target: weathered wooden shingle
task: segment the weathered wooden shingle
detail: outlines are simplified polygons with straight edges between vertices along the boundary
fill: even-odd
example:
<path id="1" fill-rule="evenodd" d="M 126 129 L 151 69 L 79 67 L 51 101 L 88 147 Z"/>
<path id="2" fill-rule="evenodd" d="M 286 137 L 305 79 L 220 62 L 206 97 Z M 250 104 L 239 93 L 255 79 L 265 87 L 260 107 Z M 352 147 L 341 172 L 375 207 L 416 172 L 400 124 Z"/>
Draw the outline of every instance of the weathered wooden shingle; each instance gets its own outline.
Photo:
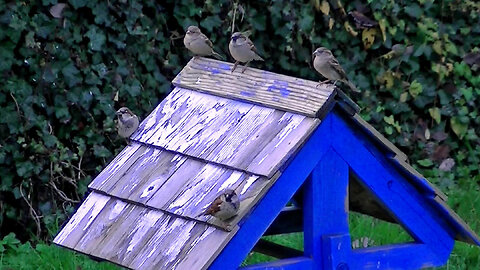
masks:
<path id="1" fill-rule="evenodd" d="M 132 142 L 103 171 L 89 186 L 93 190 L 131 202 L 192 219 L 206 222 L 224 228 L 230 229 L 248 212 L 254 201 L 250 198 L 255 198 L 273 183 L 276 177 L 270 178 L 228 168 L 223 166 L 192 158 L 166 150 Z M 227 224 L 216 224 L 216 219 L 208 216 L 200 216 L 216 197 L 227 189 L 235 189 L 242 202 L 240 210 L 235 220 Z M 108 173 L 109 177 L 103 177 Z"/>
<path id="2" fill-rule="evenodd" d="M 146 208 L 139 205 L 131 204 L 119 199 L 98 193 L 92 192 L 86 199 L 79 209 L 53 241 L 57 244 L 93 256 L 103 258 L 123 266 L 135 269 L 205 269 L 214 255 L 218 253 L 230 238 L 234 235 L 235 231 L 227 232 L 208 225 L 168 214 L 161 211 Z M 201 252 L 202 256 L 198 256 Z"/>
<path id="3" fill-rule="evenodd" d="M 177 76 L 173 81 L 174 85 L 209 93 L 219 96 L 247 101 L 264 106 L 305 115 L 311 117 L 315 117 L 321 113 L 333 99 L 335 87 L 328 84 L 324 84 L 299 78 L 274 73 L 249 67 L 243 74 L 238 69 L 232 73 L 231 70 L 233 64 L 207 58 L 198 57 L 192 59 Z"/>
<path id="4" fill-rule="evenodd" d="M 132 136 L 132 140 L 166 149 L 207 161 L 225 165 L 232 168 L 267 177 L 272 177 L 289 156 L 297 150 L 301 144 L 320 123 L 319 119 L 283 111 L 210 95 L 177 87 L 141 124 L 137 132 Z"/>

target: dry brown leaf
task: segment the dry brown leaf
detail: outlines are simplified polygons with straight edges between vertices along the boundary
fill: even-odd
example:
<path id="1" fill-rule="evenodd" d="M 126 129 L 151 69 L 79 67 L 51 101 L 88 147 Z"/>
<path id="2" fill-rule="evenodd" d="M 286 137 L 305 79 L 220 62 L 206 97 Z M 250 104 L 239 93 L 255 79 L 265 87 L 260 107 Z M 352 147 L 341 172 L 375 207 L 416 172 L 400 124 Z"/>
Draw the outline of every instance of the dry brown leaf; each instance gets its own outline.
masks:
<path id="1" fill-rule="evenodd" d="M 451 158 L 446 158 L 448 159 L 443 160 L 439 167 L 440 172 L 441 171 L 448 172 L 452 170 L 452 169 L 455 165 L 455 161 Z"/>
<path id="2" fill-rule="evenodd" d="M 387 25 L 386 18 L 385 20 L 384 18 L 379 21 L 379 27 L 381 31 L 383 42 L 387 41 L 386 40 L 386 23 Z"/>
<path id="3" fill-rule="evenodd" d="M 345 21 L 344 26 L 346 31 L 350 33 L 351 35 L 356 37 L 358 34 L 359 33 L 355 31 L 348 21 Z"/>
<path id="4" fill-rule="evenodd" d="M 375 40 L 375 36 L 377 32 L 378 31 L 374 28 L 370 28 L 372 29 L 364 29 L 362 32 L 362 39 L 364 46 L 365 49 L 369 49 L 373 44 Z"/>
<path id="5" fill-rule="evenodd" d="M 330 18 L 329 21 L 329 30 L 331 30 L 333 28 L 335 21 L 333 18 Z"/>
<path id="6" fill-rule="evenodd" d="M 55 18 L 63 18 L 63 11 L 67 5 L 64 3 L 57 3 L 56 5 L 52 6 L 49 10 L 50 14 Z"/>
<path id="7" fill-rule="evenodd" d="M 330 6 L 328 2 L 329 1 L 323 0 L 320 6 L 320 11 L 325 15 L 329 15 L 330 10 Z"/>

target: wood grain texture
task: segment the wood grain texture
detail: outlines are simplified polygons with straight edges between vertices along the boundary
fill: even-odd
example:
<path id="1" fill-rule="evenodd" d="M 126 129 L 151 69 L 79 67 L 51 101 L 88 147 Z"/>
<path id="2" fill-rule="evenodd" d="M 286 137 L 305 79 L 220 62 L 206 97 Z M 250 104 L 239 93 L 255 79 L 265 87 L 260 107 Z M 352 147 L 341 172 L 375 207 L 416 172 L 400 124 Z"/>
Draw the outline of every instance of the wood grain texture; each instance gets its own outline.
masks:
<path id="1" fill-rule="evenodd" d="M 125 151 L 132 155 L 126 159 L 123 153 L 121 158 L 129 161 L 118 167 L 113 162 L 105 169 L 113 174 L 108 177 L 108 181 L 104 181 L 103 171 L 99 176 L 103 179 L 93 181 L 100 184 L 91 186 L 93 190 L 128 201 L 189 218 L 202 221 L 226 229 L 231 230 L 251 208 L 255 203 L 257 198 L 276 178 L 269 179 L 265 177 L 236 170 L 200 160 L 191 158 L 169 151 L 132 142 L 129 147 L 137 151 Z M 226 189 L 235 189 L 241 200 L 239 213 L 230 223 L 219 223 L 215 218 L 201 215 L 214 199 Z"/>
<path id="2" fill-rule="evenodd" d="M 105 206 L 110 199 L 110 197 L 104 195 L 91 193 L 88 196 L 77 210 L 75 214 L 71 217 L 67 224 L 63 227 L 61 231 L 55 238 L 53 242 L 60 245 L 70 248 L 74 248 L 83 235 L 83 231 L 88 229 L 89 227 L 96 218 L 100 212 Z"/>
<path id="3" fill-rule="evenodd" d="M 55 239 L 55 243 L 95 257 L 103 258 L 120 265 L 134 269 L 206 269 L 211 261 L 236 231 L 227 232 L 205 224 L 173 216 L 163 212 L 128 203 L 119 199 L 92 192 L 69 222 Z"/>
<path id="4" fill-rule="evenodd" d="M 244 73 L 235 71 L 231 73 L 232 64 L 230 63 L 207 58 L 198 57 L 192 59 L 177 76 L 172 82 L 174 85 L 197 90 L 232 99 L 237 99 L 247 101 L 264 106 L 305 115 L 311 117 L 316 117 L 326 103 L 332 101 L 328 98 L 335 93 L 334 87 L 326 84 L 321 85 L 317 82 L 274 73 L 249 67 Z"/>
<path id="5" fill-rule="evenodd" d="M 123 149 L 102 171 L 89 185 L 89 188 L 95 188 L 97 189 L 102 188 L 106 185 L 111 184 L 111 177 L 126 170 L 131 166 L 135 159 L 142 155 L 147 149 L 146 148 L 142 148 L 140 144 L 130 144 Z"/>
<path id="6" fill-rule="evenodd" d="M 229 167 L 268 177 L 272 177 L 279 168 L 298 148 L 318 124 L 320 120 L 301 115 L 214 96 L 185 89 L 177 88 L 142 122 L 138 131 L 131 138 L 148 145 L 152 145 L 211 162 L 225 165 Z"/>

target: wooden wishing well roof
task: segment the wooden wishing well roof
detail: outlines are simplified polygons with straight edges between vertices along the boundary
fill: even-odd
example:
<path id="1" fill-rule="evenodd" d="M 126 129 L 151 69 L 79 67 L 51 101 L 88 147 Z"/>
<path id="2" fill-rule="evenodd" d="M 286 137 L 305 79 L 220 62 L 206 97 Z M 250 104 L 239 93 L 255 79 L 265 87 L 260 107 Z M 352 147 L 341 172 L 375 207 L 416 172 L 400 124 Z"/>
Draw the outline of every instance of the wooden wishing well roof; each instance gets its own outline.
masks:
<path id="1" fill-rule="evenodd" d="M 141 123 L 136 133 L 131 136 L 132 141 L 90 184 L 91 193 L 53 242 L 62 246 L 134 269 L 205 269 L 239 229 L 237 225 L 281 174 L 281 169 L 319 124 L 321 119 L 315 117 L 324 109 L 335 90 L 330 86 L 316 87 L 318 83 L 250 68 L 243 74 L 239 72 L 231 73 L 231 64 L 203 58 L 192 59 L 173 82 L 176 87 Z M 220 223 L 214 218 L 200 215 L 219 193 L 228 188 L 235 189 L 241 200 L 241 208 L 238 215 L 228 225 Z"/>
<path id="2" fill-rule="evenodd" d="M 251 68 L 242 73 L 238 71 L 229 72 L 233 64 L 201 57 L 192 59 L 173 81 L 175 88 L 142 122 L 137 130 L 131 137 L 132 141 L 89 185 L 91 192 L 54 240 L 56 244 L 133 269 L 206 269 L 241 226 L 242 220 L 281 174 L 283 169 L 291 158 L 321 122 L 321 118 L 334 104 L 338 104 L 361 126 L 375 137 L 379 145 L 392 152 L 405 172 L 415 171 L 406 165 L 406 156 L 355 115 L 359 108 L 331 85 L 319 85 L 315 82 Z M 229 225 L 219 223 L 216 219 L 200 215 L 217 195 L 228 188 L 235 189 L 241 200 L 241 210 Z M 423 178 L 418 176 L 413 180 L 415 185 L 431 190 L 443 201 L 444 197 Z"/>

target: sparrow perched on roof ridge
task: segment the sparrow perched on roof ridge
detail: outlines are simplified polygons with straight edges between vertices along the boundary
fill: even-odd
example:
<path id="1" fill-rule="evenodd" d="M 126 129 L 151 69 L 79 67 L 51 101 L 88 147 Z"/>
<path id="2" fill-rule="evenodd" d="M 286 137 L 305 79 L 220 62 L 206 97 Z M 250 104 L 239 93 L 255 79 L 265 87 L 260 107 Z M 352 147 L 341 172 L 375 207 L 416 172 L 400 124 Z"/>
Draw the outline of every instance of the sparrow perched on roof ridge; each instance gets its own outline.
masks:
<path id="1" fill-rule="evenodd" d="M 338 81 L 343 82 L 348 85 L 351 90 L 358 93 L 360 92 L 353 83 L 349 81 L 344 70 L 340 65 L 338 61 L 333 55 L 331 51 L 324 47 L 319 47 L 313 52 L 312 56 L 314 57 L 313 64 L 315 70 L 328 80 L 322 82 L 320 83 L 325 83 L 330 81 L 334 81 L 334 85 Z"/>
<path id="2" fill-rule="evenodd" d="M 190 51 L 196 56 L 213 56 L 218 59 L 224 59 L 221 55 L 214 51 L 212 43 L 206 35 L 202 33 L 198 26 L 188 26 L 187 30 L 183 41 L 186 48 Z"/>
<path id="3" fill-rule="evenodd" d="M 258 55 L 257 51 L 252 41 L 248 37 L 245 33 L 237 32 L 232 34 L 231 39 L 229 45 L 229 51 L 232 56 L 236 61 L 232 69 L 232 73 L 235 70 L 239 62 L 246 64 L 242 70 L 242 74 L 245 71 L 249 63 L 253 60 L 265 61 L 264 59 Z"/>
<path id="4" fill-rule="evenodd" d="M 237 215 L 240 205 L 240 201 L 238 196 L 235 191 L 231 189 L 227 189 L 214 200 L 213 203 L 199 216 L 206 215 L 210 215 L 215 217 L 223 221 L 227 220 Z"/>
<path id="5" fill-rule="evenodd" d="M 126 107 L 123 107 L 116 111 L 117 118 L 118 116 L 117 127 L 118 133 L 120 137 L 127 139 L 136 131 L 139 125 L 139 119 L 131 110 Z"/>

